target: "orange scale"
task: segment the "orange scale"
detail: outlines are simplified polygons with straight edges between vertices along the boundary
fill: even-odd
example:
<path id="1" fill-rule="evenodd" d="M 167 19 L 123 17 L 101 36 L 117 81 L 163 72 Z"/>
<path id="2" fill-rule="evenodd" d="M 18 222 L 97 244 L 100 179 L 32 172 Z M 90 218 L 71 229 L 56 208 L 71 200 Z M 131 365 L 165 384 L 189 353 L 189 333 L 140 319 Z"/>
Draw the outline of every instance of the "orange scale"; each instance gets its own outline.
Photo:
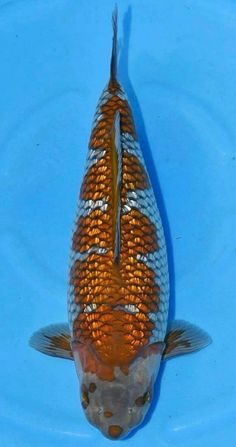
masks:
<path id="1" fill-rule="evenodd" d="M 92 196 L 93 200 L 97 200 L 105 198 L 104 197 L 104 191 L 103 193 L 97 192 L 95 192 Z M 108 193 L 108 192 L 109 191 L 105 192 Z"/>
<path id="2" fill-rule="evenodd" d="M 125 244 L 124 243 L 125 247 L 130 247 L 131 248 L 136 247 L 136 246 L 135 242 L 129 239 L 128 238 Z"/>
<path id="3" fill-rule="evenodd" d="M 73 281 L 74 285 L 76 291 L 80 291 L 81 289 L 87 285 L 87 277 L 83 277 L 81 276 L 83 275 L 79 274 L 77 278 Z M 81 273 L 82 272 L 78 272 L 80 273 Z"/>
<path id="4" fill-rule="evenodd" d="M 103 106 L 102 108 L 101 106 L 101 112 L 107 115 L 107 127 L 109 127 L 109 124 L 112 123 L 114 114 L 115 111 L 113 110 L 109 107 L 107 107 Z"/>
<path id="5" fill-rule="evenodd" d="M 123 103 L 122 99 L 118 97 L 117 102 L 117 104 L 120 108 L 123 104 Z"/>
<path id="6" fill-rule="evenodd" d="M 148 322 L 150 321 L 149 318 L 145 313 L 140 312 L 136 314 L 136 319 L 139 321 L 144 322 Z"/>
<path id="7" fill-rule="evenodd" d="M 103 149 L 103 144 L 101 143 L 103 143 L 101 139 L 98 140 L 96 137 L 94 137 L 90 139 L 89 145 L 91 149 Z"/>
<path id="8" fill-rule="evenodd" d="M 104 183 L 93 183 L 92 188 L 93 190 L 98 191 L 102 190 L 102 191 L 106 189 L 107 187 L 108 186 Z"/>
<path id="9" fill-rule="evenodd" d="M 131 295 L 128 290 L 126 298 L 126 304 L 133 304 L 137 306 L 140 302 L 140 296 L 137 296 L 133 294 Z"/>
<path id="10" fill-rule="evenodd" d="M 89 294 L 89 293 L 91 289 L 91 287 L 87 285 L 85 286 L 80 288 L 80 293 L 81 295 L 85 295 Z"/>
<path id="11" fill-rule="evenodd" d="M 133 226 L 128 223 L 123 223 L 123 218 L 122 216 L 121 223 L 122 227 L 121 230 L 121 234 L 122 242 L 123 242 L 122 246 L 124 246 L 124 243 L 130 240 L 130 233 L 131 235 L 133 230 L 134 232 Z"/>
<path id="12" fill-rule="evenodd" d="M 136 339 L 140 339 L 145 338 L 145 335 L 143 331 L 139 330 L 133 330 L 132 334 Z"/>
<path id="13" fill-rule="evenodd" d="M 150 328 L 148 326 L 148 322 L 145 322 L 145 323 L 142 321 L 137 321 L 137 326 L 138 330 L 140 330 L 146 333 L 146 332 L 150 332 Z"/>
<path id="14" fill-rule="evenodd" d="M 97 244 L 102 248 L 107 248 L 107 245 L 110 238 L 110 236 L 108 233 L 105 238 L 101 238 L 99 243 Z"/>
<path id="15" fill-rule="evenodd" d="M 135 273 L 133 274 L 139 278 L 143 278 L 143 271 L 141 270 L 136 270 L 132 273 Z"/>
<path id="16" fill-rule="evenodd" d="M 138 228 L 137 228 L 133 229 L 133 231 L 134 235 L 141 238 L 142 241 L 143 234 L 142 229 Z"/>
<path id="17" fill-rule="evenodd" d="M 71 269 L 70 278 L 70 285 L 73 285 L 75 287 L 79 286 L 79 275 L 77 271 L 75 269 Z"/>
<path id="18" fill-rule="evenodd" d="M 133 324 L 127 323 L 123 324 L 123 326 L 124 330 L 128 332 L 128 333 L 132 331 L 133 329 Z"/>
<path id="19" fill-rule="evenodd" d="M 149 278 L 153 280 L 154 280 L 155 276 L 155 274 L 152 270 L 147 268 L 145 264 L 138 263 L 138 268 L 144 272 L 145 272 L 146 277 L 143 279 L 145 279 L 149 280 L 147 279 Z"/>
<path id="20" fill-rule="evenodd" d="M 103 174 L 98 174 L 96 178 L 96 182 L 106 182 L 107 180 L 107 176 Z"/>
<path id="21" fill-rule="evenodd" d="M 80 323 L 79 327 L 81 331 L 82 330 L 87 330 L 88 324 L 89 323 L 85 320 L 81 320 Z"/>
<path id="22" fill-rule="evenodd" d="M 90 324 L 94 322 L 98 321 L 97 315 L 96 312 L 90 312 L 92 313 L 88 313 L 86 316 L 85 314 L 87 322 Z"/>
<path id="23" fill-rule="evenodd" d="M 126 334 L 125 338 L 125 342 L 128 343 L 129 341 L 130 346 L 130 350 L 131 352 L 135 352 L 136 350 L 135 345 L 134 341 L 135 343 L 135 338 L 133 336 L 132 331 L 130 334 Z"/>
<path id="24" fill-rule="evenodd" d="M 103 283 L 101 278 L 97 275 L 94 275 L 93 280 L 92 278 L 90 282 L 89 282 L 91 287 L 98 286 L 96 285 L 101 285 Z"/>
<path id="25" fill-rule="evenodd" d="M 104 174 L 109 170 L 108 166 L 106 166 L 105 164 L 100 166 L 97 168 L 97 173 L 100 174 Z"/>
<path id="26" fill-rule="evenodd" d="M 102 216 L 99 216 L 102 220 L 104 224 L 104 227 L 105 225 L 107 229 L 107 224 L 111 222 L 111 218 L 110 213 L 109 215 L 106 211 L 106 213 L 103 213 Z"/>
<path id="27" fill-rule="evenodd" d="M 86 252 L 90 249 L 92 244 L 90 242 L 89 244 L 87 240 L 84 241 L 80 241 L 80 253 L 82 253 Z"/>
<path id="28" fill-rule="evenodd" d="M 94 302 L 94 299 L 93 294 L 89 294 L 87 293 L 83 295 L 81 293 L 80 295 L 81 305 L 82 303 L 86 306 L 88 304 L 90 304 Z"/>
<path id="29" fill-rule="evenodd" d="M 142 282 L 142 287 L 141 285 L 142 291 L 143 293 L 150 294 L 154 294 L 152 293 L 156 294 L 158 292 L 155 290 L 155 286 L 153 286 L 153 285 L 149 283 L 147 284 L 143 284 L 143 280 Z"/>
<path id="30" fill-rule="evenodd" d="M 134 177 L 135 176 L 131 173 L 126 171 L 127 172 L 123 172 L 123 180 L 126 182 L 132 182 L 132 181 Z"/>
<path id="31" fill-rule="evenodd" d="M 136 316 L 133 314 L 129 313 L 122 311 L 124 312 L 119 312 L 122 313 L 122 319 L 123 321 L 128 323 L 131 324 L 135 324 L 136 320 Z"/>
<path id="32" fill-rule="evenodd" d="M 100 322 L 101 321 L 104 323 L 108 323 L 112 321 L 113 321 L 113 317 L 111 313 L 107 313 L 102 315 L 101 314 L 101 318 Z"/>
<path id="33" fill-rule="evenodd" d="M 111 273 L 108 271 L 98 271 L 97 274 L 101 280 L 105 280 L 105 279 L 107 280 L 111 278 Z"/>
<path id="34" fill-rule="evenodd" d="M 103 127 L 99 128 L 100 127 L 96 127 L 94 130 L 94 134 L 93 137 L 98 139 L 99 138 L 106 137 L 107 130 L 106 129 L 104 125 Z"/>
<path id="35" fill-rule="evenodd" d="M 128 285 L 139 285 L 143 283 L 143 279 L 141 275 L 140 275 L 137 277 L 136 273 L 134 277 L 133 273 L 129 278 L 126 278 Z"/>
<path id="36" fill-rule="evenodd" d="M 144 242 L 142 240 L 141 237 L 137 236 L 136 236 L 134 238 L 134 243 L 140 245 Z"/>
<path id="37" fill-rule="evenodd" d="M 134 181 L 126 181 L 124 184 L 125 189 L 127 190 L 131 190 L 142 189 L 141 187 L 140 189 L 140 185 L 137 185 L 139 184 L 132 182 Z"/>
<path id="38" fill-rule="evenodd" d="M 90 230 L 89 234 L 92 236 L 95 236 L 99 234 L 102 239 L 103 234 L 100 228 L 96 226 L 95 228 L 94 226 L 94 228 Z"/>
<path id="39" fill-rule="evenodd" d="M 105 284 L 105 286 L 102 284 L 98 285 L 97 284 L 94 288 L 93 292 L 95 296 L 96 299 L 96 296 L 100 294 L 102 292 L 103 292 L 105 287 L 107 287 Z"/>
<path id="40" fill-rule="evenodd" d="M 103 121 L 106 122 L 106 114 L 108 110 L 109 112 L 110 108 L 109 101 L 106 102 L 106 103 L 101 106 L 101 110 L 104 114 Z"/>
<path id="41" fill-rule="evenodd" d="M 95 192 L 91 191 L 92 192 L 84 192 L 82 191 L 80 195 L 80 198 L 86 200 L 90 200 L 90 199 L 95 201 L 104 198 L 104 191 L 98 191 L 96 190 Z"/>
<path id="42" fill-rule="evenodd" d="M 141 293 L 142 291 L 140 287 L 140 286 L 132 284 L 129 286 L 129 291 L 135 293 Z"/>
<path id="43" fill-rule="evenodd" d="M 86 279 L 88 272 L 87 268 L 85 268 L 86 266 L 81 265 L 83 264 L 82 261 L 79 265 L 78 262 L 75 266 L 75 263 L 71 270 L 71 279 L 72 277 L 74 281 L 79 280 L 86 280 Z"/>
<path id="44" fill-rule="evenodd" d="M 92 131 L 91 135 L 93 136 L 93 135 L 95 131 L 95 129 L 101 129 L 105 127 L 105 123 L 103 119 L 101 119 L 101 120 L 97 122 L 96 126 Z"/>
<path id="45" fill-rule="evenodd" d="M 141 340 L 133 339 L 131 342 L 131 343 L 134 347 L 138 347 L 143 346 L 143 342 Z M 145 341 L 146 342 L 147 342 L 146 338 Z"/>
<path id="46" fill-rule="evenodd" d="M 102 334 L 101 330 L 92 330 L 91 334 L 94 339 L 100 339 L 102 337 L 103 333 Z"/>

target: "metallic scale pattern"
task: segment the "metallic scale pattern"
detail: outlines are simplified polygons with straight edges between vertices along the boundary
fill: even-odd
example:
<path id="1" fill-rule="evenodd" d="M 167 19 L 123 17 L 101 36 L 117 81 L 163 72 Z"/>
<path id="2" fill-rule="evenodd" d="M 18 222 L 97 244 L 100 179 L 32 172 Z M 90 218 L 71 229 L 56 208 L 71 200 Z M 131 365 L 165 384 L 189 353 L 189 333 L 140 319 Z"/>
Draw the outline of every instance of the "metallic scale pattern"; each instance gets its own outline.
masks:
<path id="1" fill-rule="evenodd" d="M 130 364 L 145 345 L 164 340 L 166 332 L 169 292 L 169 282 L 165 240 L 159 213 L 137 138 L 131 110 L 124 92 L 117 80 L 111 80 L 98 102 L 90 140 L 86 170 L 81 188 L 79 205 L 72 245 L 72 264 L 70 274 L 70 289 L 68 307 L 72 338 L 91 347 L 102 364 L 108 366 L 99 369 L 100 378 L 112 380 L 114 367 L 119 365 L 122 371 L 127 372 Z M 120 212 L 120 245 L 119 262 L 114 262 L 114 242 L 117 229 L 115 222 L 117 202 L 114 184 L 114 178 L 118 163 L 114 159 L 114 145 L 113 126 L 117 112 L 121 118 L 119 124 L 121 151 Z M 87 372 L 97 372 L 97 366 L 92 358 L 84 367 Z"/>
<path id="2" fill-rule="evenodd" d="M 89 421 L 101 430 L 103 434 L 111 439 L 123 437 L 142 422 L 154 397 L 154 386 L 162 359 L 196 351 L 210 344 L 210 337 L 198 327 L 181 320 L 173 321 L 167 332 L 167 323 L 169 296 L 169 281 L 165 240 L 161 220 L 150 181 L 139 145 L 130 107 L 124 92 L 116 77 L 117 57 L 117 9 L 113 15 L 113 40 L 110 79 L 97 105 L 89 146 L 86 169 L 80 192 L 80 199 L 72 241 L 72 253 L 68 302 L 69 327 L 64 324 L 56 324 L 43 328 L 32 335 L 30 345 L 45 354 L 74 360 L 80 383 L 81 404 Z"/>

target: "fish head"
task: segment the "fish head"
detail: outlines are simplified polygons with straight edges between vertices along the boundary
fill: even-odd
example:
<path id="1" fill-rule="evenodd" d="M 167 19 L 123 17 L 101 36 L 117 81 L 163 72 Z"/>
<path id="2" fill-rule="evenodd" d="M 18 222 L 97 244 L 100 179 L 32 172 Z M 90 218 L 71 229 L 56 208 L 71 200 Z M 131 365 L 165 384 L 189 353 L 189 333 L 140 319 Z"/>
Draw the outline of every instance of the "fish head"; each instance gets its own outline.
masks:
<path id="1" fill-rule="evenodd" d="M 134 360 L 127 370 L 117 366 L 113 369 L 113 377 L 105 378 L 99 376 L 97 372 L 84 372 L 81 366 L 81 361 L 74 355 L 81 386 L 81 402 L 87 418 L 91 424 L 95 426 L 107 437 L 111 439 L 120 439 L 125 437 L 136 427 L 141 424 L 150 406 L 153 396 L 154 385 L 159 369 L 162 353 L 158 348 L 157 352 L 149 352 L 148 355 L 140 355 Z"/>

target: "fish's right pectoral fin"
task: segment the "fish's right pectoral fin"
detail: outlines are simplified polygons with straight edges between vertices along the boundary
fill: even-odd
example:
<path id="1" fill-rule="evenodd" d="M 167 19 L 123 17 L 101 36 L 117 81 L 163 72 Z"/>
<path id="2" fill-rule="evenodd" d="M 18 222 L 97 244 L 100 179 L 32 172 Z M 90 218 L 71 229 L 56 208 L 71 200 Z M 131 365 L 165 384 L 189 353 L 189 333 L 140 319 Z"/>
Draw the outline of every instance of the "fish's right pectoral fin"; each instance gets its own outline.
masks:
<path id="1" fill-rule="evenodd" d="M 73 360 L 73 354 L 71 348 L 71 338 L 68 324 L 64 323 L 59 324 L 53 324 L 42 328 L 34 333 L 31 337 L 29 341 L 29 345 L 38 351 L 47 355 L 61 358 Z"/>

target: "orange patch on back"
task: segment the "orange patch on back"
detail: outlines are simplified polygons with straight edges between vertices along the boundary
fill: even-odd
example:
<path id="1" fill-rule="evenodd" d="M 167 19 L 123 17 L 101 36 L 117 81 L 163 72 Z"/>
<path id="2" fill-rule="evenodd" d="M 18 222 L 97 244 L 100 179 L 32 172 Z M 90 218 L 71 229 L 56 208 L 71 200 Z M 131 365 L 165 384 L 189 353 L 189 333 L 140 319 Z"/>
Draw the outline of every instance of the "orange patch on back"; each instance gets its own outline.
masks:
<path id="1" fill-rule="evenodd" d="M 73 251 L 83 253 L 93 247 L 106 248 L 107 252 L 103 254 L 92 253 L 87 256 L 85 260 L 76 260 L 71 269 L 70 283 L 73 288 L 75 302 L 80 305 L 81 311 L 73 323 L 73 338 L 80 354 L 81 363 L 84 371 L 97 373 L 100 378 L 106 380 L 114 380 L 114 367 L 119 366 L 124 374 L 128 374 L 129 366 L 148 344 L 155 324 L 149 319 L 148 312 L 158 312 L 160 289 L 156 284 L 155 273 L 143 262 L 137 260 L 137 255 L 149 253 L 159 249 L 155 226 L 148 217 L 144 215 L 138 210 L 133 208 L 129 213 L 121 214 L 121 248 L 119 265 L 113 265 L 113 252 L 114 230 L 113 222 L 114 204 L 112 186 L 113 173 L 112 168 L 112 128 L 116 111 L 120 111 L 120 133 L 128 132 L 135 140 L 136 134 L 130 109 L 126 100 L 120 98 L 114 91 L 114 86 L 110 86 L 110 91 L 114 94 L 106 103 L 101 106 L 101 117 L 91 134 L 90 147 L 95 150 L 105 150 L 104 156 L 88 169 L 82 184 L 80 196 L 83 200 L 93 200 L 104 199 L 109 203 L 105 212 L 98 209 L 92 211 L 86 216 L 82 216 L 78 219 L 76 228 L 73 238 Z M 121 202 L 124 206 L 128 190 L 144 189 L 149 187 L 149 180 L 144 168 L 138 158 L 134 155 L 124 152 L 122 158 L 122 175 Z M 126 310 L 123 306 L 131 304 L 137 307 L 137 312 L 133 313 Z M 86 312 L 87 305 L 91 305 L 92 312 Z"/>
<path id="2" fill-rule="evenodd" d="M 137 157 L 128 153 L 123 154 L 122 165 L 123 178 L 122 187 L 122 194 L 123 204 L 126 199 L 126 195 L 127 191 L 139 189 L 144 189 L 149 188 L 150 184 L 148 179 L 147 174 Z"/>
<path id="3" fill-rule="evenodd" d="M 78 219 L 76 229 L 73 235 L 72 249 L 76 252 L 80 251 L 82 253 L 86 251 L 90 248 L 95 245 L 102 248 L 106 248 L 109 247 L 112 236 L 112 232 L 111 223 L 112 222 L 110 214 L 104 212 L 99 209 L 95 209 L 86 216 L 84 217 L 82 216 Z"/>
<path id="4" fill-rule="evenodd" d="M 94 164 L 90 167 L 84 177 L 81 188 L 80 193 L 80 198 L 86 200 L 93 199 L 91 200 L 96 200 L 104 198 L 106 196 L 110 197 L 112 188 L 111 185 L 112 174 L 110 164 L 111 166 L 111 156 L 108 152 Z"/>
<path id="5" fill-rule="evenodd" d="M 138 210 L 133 208 L 130 212 L 122 215 L 121 222 L 122 253 L 126 256 L 144 253 L 149 253 L 155 251 L 159 248 L 157 238 L 155 225 L 152 223 L 148 217 L 144 215 Z"/>

